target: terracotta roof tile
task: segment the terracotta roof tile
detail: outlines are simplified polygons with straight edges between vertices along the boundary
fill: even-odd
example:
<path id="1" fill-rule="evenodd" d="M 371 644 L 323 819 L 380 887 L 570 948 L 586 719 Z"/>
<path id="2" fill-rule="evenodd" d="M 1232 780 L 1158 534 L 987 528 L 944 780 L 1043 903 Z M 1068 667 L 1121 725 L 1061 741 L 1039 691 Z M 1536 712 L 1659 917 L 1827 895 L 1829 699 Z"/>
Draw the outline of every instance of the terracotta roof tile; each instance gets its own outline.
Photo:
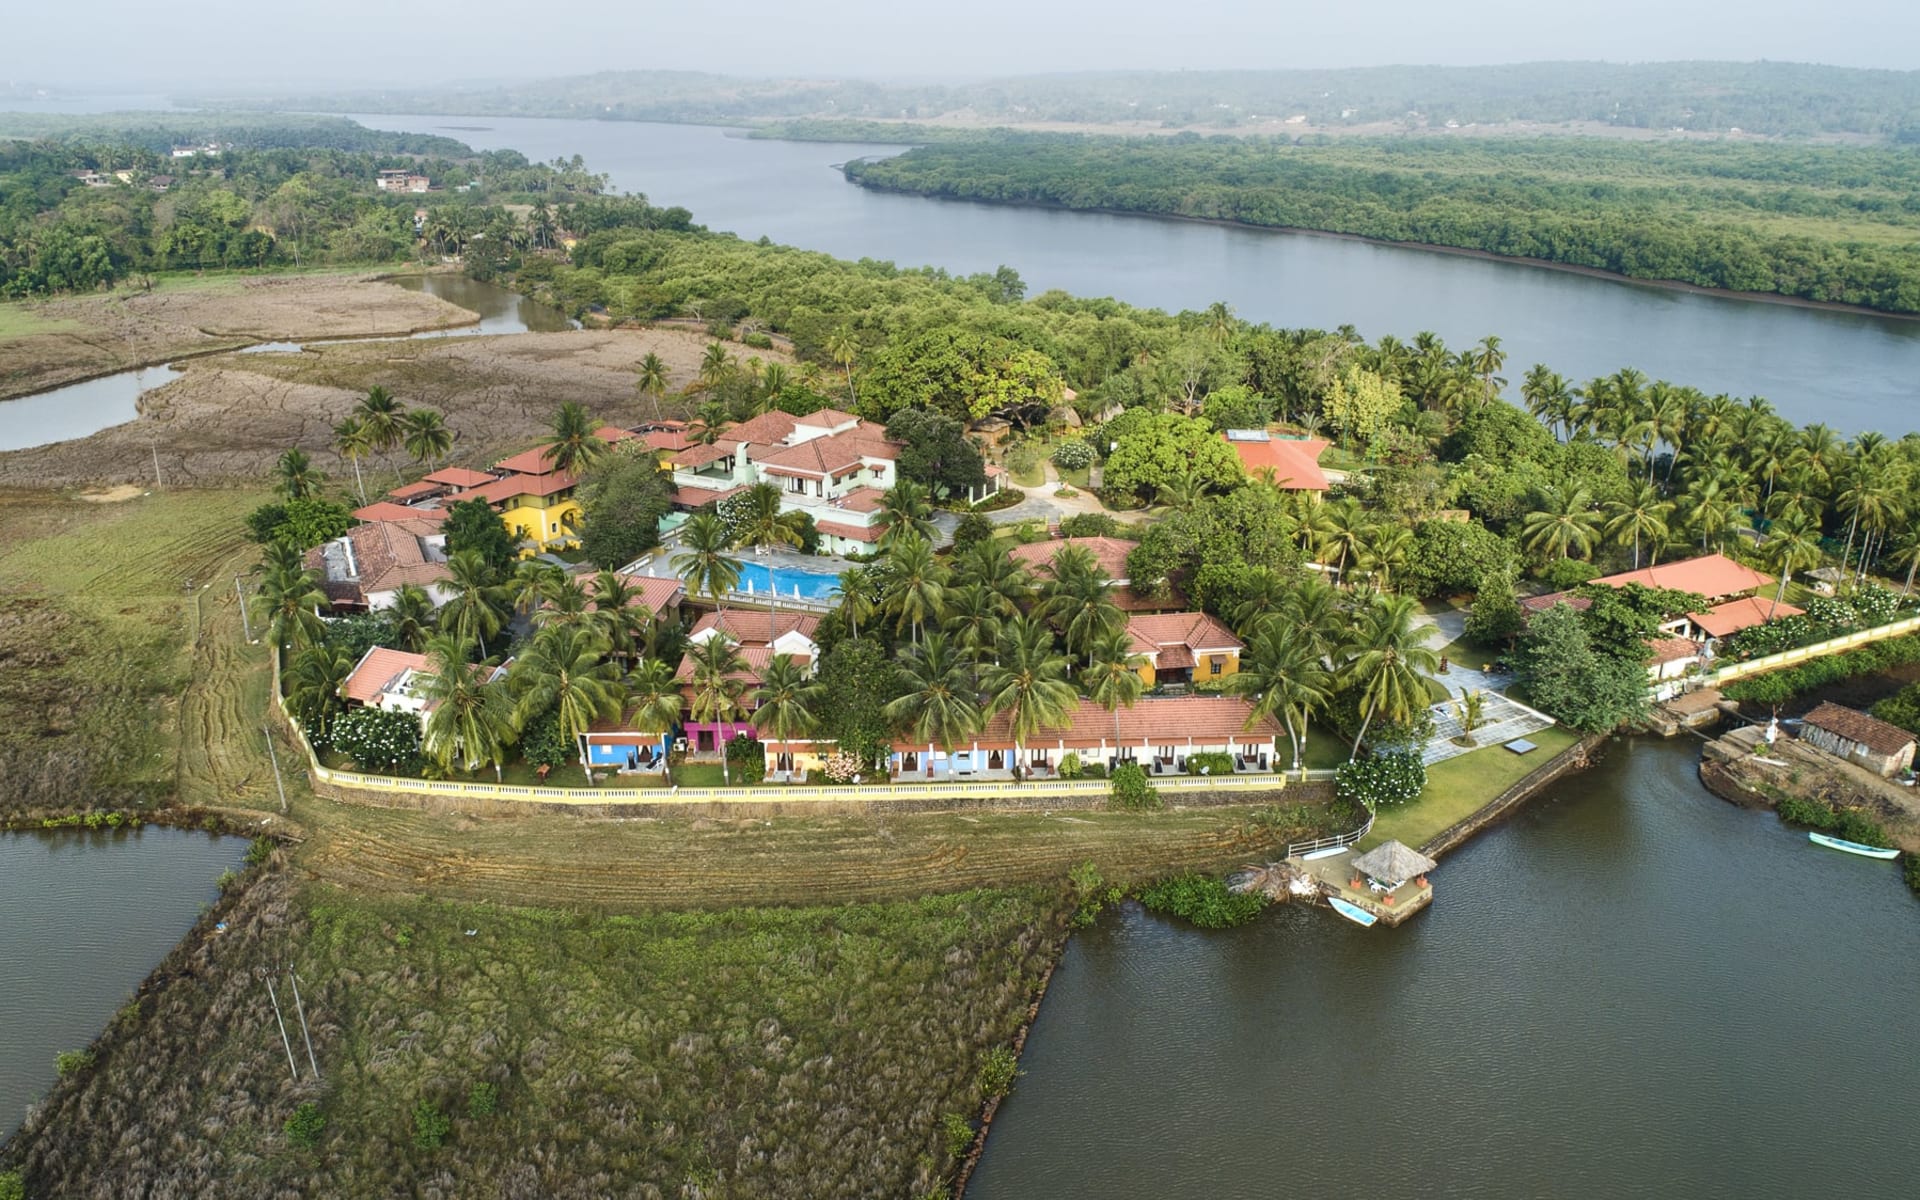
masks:
<path id="1" fill-rule="evenodd" d="M 1158 665 L 1164 668 L 1192 665 L 1191 655 L 1206 652 L 1240 651 L 1245 644 L 1212 615 L 1196 612 L 1168 612 L 1135 616 L 1128 621 L 1126 629 L 1133 642 L 1133 652 L 1149 654 L 1162 653 Z M 1180 647 L 1190 651 L 1188 663 L 1167 662 L 1165 648 Z"/>
<path id="2" fill-rule="evenodd" d="M 723 613 L 711 612 L 704 614 L 689 631 L 689 637 L 717 628 L 725 635 L 746 647 L 768 646 L 786 634 L 796 632 L 810 640 L 814 640 L 821 618 L 815 614 L 781 610 L 769 612 L 729 609 Z"/>
<path id="3" fill-rule="evenodd" d="M 1263 471 L 1272 470 L 1277 487 L 1291 491 L 1328 491 L 1331 483 L 1317 462 L 1331 443 L 1317 438 L 1298 439 L 1274 438 L 1263 441 L 1239 441 L 1227 438 L 1223 432 L 1222 436 L 1235 451 L 1248 475 L 1257 478 Z"/>
<path id="4" fill-rule="evenodd" d="M 354 510 L 351 515 L 363 522 L 372 522 L 418 520 L 436 524 L 444 522 L 448 513 L 441 509 L 417 508 L 386 501 L 379 501 Z"/>
<path id="5" fill-rule="evenodd" d="M 1906 746 L 1915 741 L 1915 736 L 1904 729 L 1864 713 L 1829 702 L 1824 702 L 1803 717 L 1806 724 L 1860 744 L 1878 755 L 1898 755 Z"/>
<path id="6" fill-rule="evenodd" d="M 376 646 L 368 650 L 344 682 L 343 691 L 348 701 L 364 705 L 370 704 L 408 670 L 424 670 L 427 660 L 424 655 L 390 648 Z"/>
<path id="7" fill-rule="evenodd" d="M 1748 596 L 1713 607 L 1705 612 L 1690 614 L 1690 620 L 1703 631 L 1713 637 L 1724 637 L 1743 629 L 1763 624 L 1770 620 L 1804 614 L 1804 609 L 1782 602 L 1777 605 L 1769 598 Z"/>
<path id="8" fill-rule="evenodd" d="M 685 594 L 684 584 L 677 578 L 626 573 L 619 577 L 636 591 L 636 595 L 630 606 L 643 606 L 656 616 L 683 599 Z M 589 575 L 580 580 L 583 589 L 590 599 L 595 591 L 595 576 Z"/>
<path id="9" fill-rule="evenodd" d="M 1618 588 L 1634 583 L 1650 588 L 1668 589 L 1699 594 L 1711 600 L 1750 591 L 1769 582 L 1769 576 L 1717 553 L 1599 578 L 1592 583 Z"/>
<path id="10" fill-rule="evenodd" d="M 388 498 L 397 501 L 407 501 L 440 494 L 445 491 L 447 486 L 428 479 L 422 480 L 390 490 L 387 494 Z"/>
<path id="11" fill-rule="evenodd" d="M 1252 705 L 1243 698 L 1193 696 L 1173 698 L 1149 698 L 1119 712 L 1119 741 L 1115 742 L 1115 715 L 1092 701 L 1082 699 L 1063 726 L 1045 728 L 1025 742 L 1028 747 L 1043 749 L 1064 742 L 1068 748 L 1123 745 L 1184 747 L 1190 741 L 1197 744 L 1223 744 L 1231 738 L 1237 744 L 1268 741 L 1282 734 L 1280 725 L 1269 718 L 1261 718 L 1246 728 Z M 1012 748 L 1009 715 L 1003 712 L 990 720 L 975 741 L 982 748 Z M 924 749 L 924 744 L 896 739 L 896 750 Z"/>
<path id="12" fill-rule="evenodd" d="M 877 543 L 884 531 L 878 526 L 855 525 L 831 521 L 816 521 L 816 528 L 821 533 L 867 543 Z"/>
<path id="13" fill-rule="evenodd" d="M 490 473 L 459 467 L 447 467 L 435 471 L 425 477 L 425 481 L 444 485 L 459 489 L 466 489 L 490 483 L 499 477 Z"/>

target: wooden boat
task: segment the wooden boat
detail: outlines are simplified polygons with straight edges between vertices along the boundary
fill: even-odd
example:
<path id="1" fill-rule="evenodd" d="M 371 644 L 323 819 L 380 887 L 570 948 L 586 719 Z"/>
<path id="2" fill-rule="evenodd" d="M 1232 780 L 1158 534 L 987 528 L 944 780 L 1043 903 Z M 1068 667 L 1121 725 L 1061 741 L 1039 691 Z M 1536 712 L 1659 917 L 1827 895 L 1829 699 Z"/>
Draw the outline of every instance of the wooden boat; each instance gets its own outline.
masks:
<path id="1" fill-rule="evenodd" d="M 1344 917 L 1364 927 L 1369 927 L 1375 924 L 1378 918 L 1372 913 L 1340 897 L 1331 896 L 1327 898 L 1334 910 Z"/>
<path id="2" fill-rule="evenodd" d="M 1808 837 L 1811 842 L 1829 848 L 1866 857 L 1885 860 L 1892 859 L 1898 856 L 1899 850 L 1876 847 L 1830 836 L 1816 832 L 1809 832 Z"/>

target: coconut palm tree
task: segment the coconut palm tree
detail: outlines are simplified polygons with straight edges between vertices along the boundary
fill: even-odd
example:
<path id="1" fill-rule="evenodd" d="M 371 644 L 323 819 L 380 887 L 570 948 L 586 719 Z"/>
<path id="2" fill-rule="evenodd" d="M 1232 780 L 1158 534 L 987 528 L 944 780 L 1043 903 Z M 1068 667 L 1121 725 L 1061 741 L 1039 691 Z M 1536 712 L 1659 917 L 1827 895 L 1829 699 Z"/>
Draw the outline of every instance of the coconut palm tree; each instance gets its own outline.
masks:
<path id="1" fill-rule="evenodd" d="M 457 551 L 449 556 L 447 589 L 451 596 L 440 612 L 439 627 L 459 640 L 477 643 L 483 656 L 487 653 L 487 639 L 497 635 L 505 623 L 508 603 L 506 589 L 495 582 L 494 572 L 480 551 L 470 549 Z"/>
<path id="2" fill-rule="evenodd" d="M 662 418 L 661 402 L 669 386 L 667 366 L 657 353 L 649 351 L 639 363 L 636 388 L 642 396 L 652 396 L 657 420 Z"/>
<path id="3" fill-rule="evenodd" d="M 356 493 L 362 505 L 367 503 L 360 466 L 360 462 L 372 449 L 364 424 L 355 417 L 350 416 L 333 425 L 335 451 L 349 461 L 355 471 Z"/>
<path id="4" fill-rule="evenodd" d="M 1695 481 L 1682 497 L 1680 513 L 1683 526 L 1699 535 L 1702 552 L 1709 550 L 1711 541 L 1721 538 L 1740 524 L 1740 505 L 1727 492 L 1717 478 L 1704 477 Z"/>
<path id="5" fill-rule="evenodd" d="M 300 650 L 322 638 L 326 627 L 317 612 L 330 603 L 320 584 L 319 572 L 302 568 L 296 554 L 267 563 L 251 603 L 266 625 L 267 636 L 283 655 Z"/>
<path id="6" fill-rule="evenodd" d="M 1391 587 L 1391 572 L 1406 565 L 1414 550 L 1414 539 L 1411 531 L 1403 526 L 1391 525 L 1374 528 L 1370 536 L 1360 546 L 1357 565 L 1376 578 L 1377 586 L 1383 590 Z"/>
<path id="7" fill-rule="evenodd" d="M 538 608 L 532 614 L 533 624 L 538 628 L 565 626 L 598 626 L 589 610 L 591 600 L 586 589 L 577 578 L 558 571 L 549 581 Z"/>
<path id="8" fill-rule="evenodd" d="M 1316 548 L 1316 560 L 1324 564 L 1334 565 L 1337 577 L 1343 585 L 1346 581 L 1345 570 L 1348 559 L 1357 551 L 1368 535 L 1372 524 L 1369 516 L 1356 499 L 1345 498 L 1334 503 L 1321 505 L 1323 530 Z"/>
<path id="9" fill-rule="evenodd" d="M 509 680 L 517 700 L 515 719 L 521 728 L 550 711 L 555 714 L 562 734 L 576 743 L 595 721 L 619 716 L 622 696 L 617 667 L 607 659 L 608 646 L 597 632 L 582 626 L 557 626 L 539 631 L 514 663 Z M 583 746 L 580 759 L 583 773 L 589 768 Z"/>
<path id="10" fill-rule="evenodd" d="M 1016 764 L 1024 755 L 1025 743 L 1043 728 L 1060 726 L 1068 720 L 1078 700 L 1068 680 L 1068 660 L 1055 651 L 1051 632 L 1040 622 L 1027 617 L 1016 617 L 1003 629 L 996 662 L 984 669 L 981 677 L 987 716 L 1009 713 L 1010 733 L 1015 743 Z"/>
<path id="11" fill-rule="evenodd" d="M 595 575 L 591 590 L 592 609 L 589 621 L 608 643 L 613 657 L 620 663 L 636 663 L 641 656 L 653 616 L 640 602 L 640 590 L 628 577 L 612 571 L 601 571 Z"/>
<path id="12" fill-rule="evenodd" d="M 1125 628 L 1126 616 L 1113 598 L 1114 585 L 1095 569 L 1086 571 L 1068 570 L 1048 588 L 1048 595 L 1036 614 L 1060 630 L 1069 650 L 1076 654 L 1090 654 L 1093 642 L 1101 636 Z"/>
<path id="13" fill-rule="evenodd" d="M 930 633 L 922 643 L 903 649 L 897 671 L 903 694 L 886 705 L 883 715 L 898 728 L 908 731 L 916 742 L 952 751 L 955 746 L 977 734 L 984 720 L 977 697 L 976 684 L 971 667 L 951 647 L 943 633 Z"/>
<path id="14" fill-rule="evenodd" d="M 1505 364 L 1508 355 L 1501 348 L 1501 338 L 1489 334 L 1463 356 L 1464 362 L 1482 381 L 1482 394 L 1486 402 L 1491 402 L 1505 386 L 1507 381 L 1498 374 Z"/>
<path id="15" fill-rule="evenodd" d="M 647 658 L 642 660 L 630 674 L 626 684 L 627 697 L 632 707 L 630 722 L 640 731 L 666 735 L 678 721 L 686 701 L 672 666 L 660 659 Z"/>
<path id="16" fill-rule="evenodd" d="M 1295 640 L 1304 640 L 1317 658 L 1331 662 L 1351 627 L 1352 621 L 1340 591 L 1316 577 L 1308 576 L 1291 588 L 1280 605 L 1274 624 Z"/>
<path id="17" fill-rule="evenodd" d="M 1253 631 L 1276 615 L 1292 588 L 1287 579 L 1271 567 L 1261 564 L 1250 567 L 1242 578 L 1230 616 L 1234 629 L 1244 638 L 1251 636 Z"/>
<path id="18" fill-rule="evenodd" d="M 342 689 L 355 664 L 346 649 L 322 643 L 308 646 L 293 657 L 285 676 L 286 708 L 314 744 L 325 744 L 334 717 L 345 708 Z"/>
<path id="19" fill-rule="evenodd" d="M 275 469 L 276 491 L 290 501 L 317 497 L 326 479 L 324 474 L 313 468 L 310 458 L 306 452 L 296 447 L 288 449 L 277 459 Z"/>
<path id="20" fill-rule="evenodd" d="M 785 742 L 811 736 L 820 724 L 820 706 L 826 699 L 826 686 L 810 677 L 807 670 L 790 655 L 777 653 L 770 661 L 762 676 L 762 684 L 753 691 L 755 727 L 764 740 Z"/>
<path id="21" fill-rule="evenodd" d="M 849 326 L 841 326 L 828 335 L 824 344 L 825 353 L 845 372 L 849 404 L 857 404 L 857 396 L 854 383 L 853 370 L 858 354 L 858 345 Z"/>
<path id="22" fill-rule="evenodd" d="M 1638 484 L 1626 499 L 1609 501 L 1602 507 L 1607 519 L 1601 527 L 1601 534 L 1614 544 L 1632 548 L 1634 570 L 1640 569 L 1640 552 L 1643 539 L 1657 548 L 1669 536 L 1668 520 L 1675 506 L 1660 499 L 1659 492 L 1649 483 Z"/>
<path id="23" fill-rule="evenodd" d="M 910 627 L 914 643 L 918 643 L 924 624 L 939 621 L 945 611 L 948 568 L 935 556 L 930 542 L 917 536 L 904 535 L 890 546 L 887 552 L 889 578 L 882 604 L 883 610 L 895 618 L 896 631 Z"/>
<path id="24" fill-rule="evenodd" d="M 551 426 L 552 437 L 545 447 L 542 457 L 557 472 L 580 472 L 596 464 L 610 448 L 596 433 L 597 423 L 578 402 L 566 401 L 556 410 Z"/>
<path id="25" fill-rule="evenodd" d="M 783 510 L 783 495 L 778 485 L 770 482 L 761 482 L 753 485 L 742 495 L 740 503 L 744 513 L 737 539 L 740 544 L 752 546 L 779 545 L 798 547 L 803 543 L 804 513 Z"/>
<path id="26" fill-rule="evenodd" d="M 399 642 L 408 650 L 420 653 L 433 635 L 437 620 L 436 607 L 430 593 L 423 587 L 411 583 L 402 585 L 397 591 L 392 607 L 387 610 L 387 618 Z"/>
<path id="27" fill-rule="evenodd" d="M 1783 517 L 1773 523 L 1760 549 L 1763 560 L 1780 571 L 1778 588 L 1768 613 L 1769 620 L 1782 601 L 1789 580 L 1794 571 L 1811 568 L 1821 562 L 1822 554 L 1819 525 L 1806 517 L 1797 513 L 1789 517 Z"/>
<path id="28" fill-rule="evenodd" d="M 1013 559 L 1005 546 L 993 541 L 983 541 L 969 548 L 959 559 L 960 574 L 965 580 L 980 583 L 994 596 L 1004 618 L 1019 613 L 1034 594 L 1033 578 L 1022 564 Z"/>
<path id="29" fill-rule="evenodd" d="M 375 385 L 358 403 L 352 415 L 363 425 L 370 448 L 384 456 L 400 443 L 402 437 L 401 420 L 405 408 L 386 388 Z"/>
<path id="30" fill-rule="evenodd" d="M 702 512 L 689 519 L 680 529 L 681 553 L 674 555 L 672 562 L 688 592 L 709 599 L 718 608 L 723 608 L 725 596 L 739 586 L 742 562 L 726 553 L 732 543 L 725 523 L 714 513 Z"/>
<path id="31" fill-rule="evenodd" d="M 554 586 L 564 575 L 562 569 L 551 563 L 535 559 L 527 559 L 517 562 L 513 573 L 502 585 L 513 612 L 529 618 L 549 596 Z"/>
<path id="32" fill-rule="evenodd" d="M 1275 623 L 1260 629 L 1241 656 L 1239 671 L 1226 680 L 1229 692 L 1252 699 L 1247 728 L 1263 717 L 1277 718 L 1287 730 L 1293 753 L 1293 768 L 1304 776 L 1304 757 L 1311 714 L 1324 708 L 1332 695 L 1333 677 L 1314 643 Z"/>
<path id="33" fill-rule="evenodd" d="M 1592 493 L 1582 486 L 1568 490 L 1550 486 L 1542 492 L 1542 507 L 1523 518 L 1521 543 L 1525 548 L 1547 559 L 1573 557 L 1589 559 L 1596 542 L 1600 516 L 1595 510 Z"/>
<path id="34" fill-rule="evenodd" d="M 415 409 L 404 413 L 400 419 L 402 442 L 411 457 L 419 466 L 438 465 L 452 449 L 454 434 L 439 411 L 431 409 Z"/>
<path id="35" fill-rule="evenodd" d="M 838 610 L 848 623 L 849 637 L 859 638 L 860 622 L 871 618 L 876 609 L 872 588 L 872 574 L 867 567 L 853 566 L 842 572 L 838 578 Z"/>
<path id="36" fill-rule="evenodd" d="M 716 631 L 714 635 L 692 643 L 686 653 L 691 667 L 689 712 L 695 720 L 716 726 L 716 742 L 720 750 L 724 781 L 730 784 L 730 771 L 720 730 L 727 724 L 737 720 L 744 714 L 747 685 L 743 676 L 749 667 L 735 642 L 722 632 Z"/>
<path id="37" fill-rule="evenodd" d="M 932 519 L 933 508 L 926 488 L 910 480 L 902 479 L 883 493 L 878 513 L 878 522 L 883 530 L 878 543 L 884 549 L 908 534 L 932 543 L 937 533 Z"/>
<path id="38" fill-rule="evenodd" d="M 997 596 L 980 583 L 970 581 L 948 589 L 946 596 L 946 614 L 942 628 L 959 651 L 976 661 L 992 657 L 1005 619 Z"/>
<path id="39" fill-rule="evenodd" d="M 1574 399 L 1568 381 L 1542 364 L 1530 368 L 1521 385 L 1521 395 L 1528 411 L 1544 424 L 1559 438 L 1571 438 L 1574 422 Z"/>
<path id="40" fill-rule="evenodd" d="M 1368 728 L 1377 717 L 1404 724 L 1427 705 L 1429 696 L 1424 676 L 1437 670 L 1438 655 L 1425 645 L 1425 630 L 1412 622 L 1418 604 L 1413 597 L 1381 594 L 1360 614 L 1350 656 L 1342 672 L 1346 686 L 1357 689 L 1362 722 L 1349 757 L 1356 758 Z"/>
<path id="41" fill-rule="evenodd" d="M 1907 573 L 1902 595 L 1908 595 L 1912 593 L 1916 572 L 1920 570 L 1920 530 L 1909 528 L 1894 543 L 1893 550 L 1887 561 L 1895 567 L 1907 567 Z"/>
<path id="42" fill-rule="evenodd" d="M 1123 629 L 1104 633 L 1097 637 L 1089 648 L 1090 665 L 1081 674 L 1081 683 L 1090 699 L 1108 710 L 1113 717 L 1116 749 L 1122 739 L 1119 712 L 1122 707 L 1131 709 L 1146 691 L 1147 683 L 1140 673 L 1146 657 L 1133 651 L 1133 638 Z"/>
<path id="43" fill-rule="evenodd" d="M 473 645 L 443 633 L 430 642 L 426 651 L 430 675 L 423 688 L 427 709 L 422 732 L 422 750 L 442 768 L 471 772 L 484 765 L 493 765 L 497 780 L 517 732 L 513 699 L 507 687 L 486 681 L 494 662 L 489 660 L 473 666 Z"/>

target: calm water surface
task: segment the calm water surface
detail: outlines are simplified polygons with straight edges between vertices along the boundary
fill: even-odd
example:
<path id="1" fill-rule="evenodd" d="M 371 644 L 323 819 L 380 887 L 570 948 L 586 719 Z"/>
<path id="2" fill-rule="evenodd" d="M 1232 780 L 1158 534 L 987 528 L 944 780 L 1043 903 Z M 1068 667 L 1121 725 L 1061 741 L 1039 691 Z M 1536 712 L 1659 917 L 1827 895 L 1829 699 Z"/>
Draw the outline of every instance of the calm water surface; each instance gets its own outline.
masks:
<path id="1" fill-rule="evenodd" d="M 844 181 L 832 165 L 857 157 L 897 153 L 899 147 L 755 141 L 715 128 L 600 121 L 430 116 L 358 115 L 370 127 L 447 134 L 482 149 L 513 148 L 536 160 L 579 154 L 623 189 L 645 192 L 656 203 L 685 205 L 703 225 L 854 258 L 868 257 L 971 273 L 1007 264 L 1018 269 L 1034 294 L 1051 287 L 1174 310 L 1225 300 L 1244 318 L 1286 326 L 1355 326 L 1367 337 L 1432 330 L 1462 347 L 1489 333 L 1503 337 L 1513 380 L 1540 361 L 1578 381 L 1633 365 L 1652 376 L 1738 396 L 1764 395 L 1795 422 L 1823 421 L 1848 433 L 1871 428 L 1899 434 L 1920 424 L 1920 322 L 1712 296 L 1424 250 L 1273 231 L 1244 230 L 1147 218 L 1007 208 L 867 192 Z"/>
<path id="2" fill-rule="evenodd" d="M 1606 760 L 1446 860 L 1435 878 L 1436 906 L 1399 930 L 1360 930 L 1319 909 L 1279 908 L 1248 929 L 1208 935 L 1132 911 L 1073 940 L 1056 974 L 1022 1061 L 1026 1074 L 1000 1113 L 967 1199 L 1320 1196 L 1795 1197 L 1911 1195 L 1920 1044 L 1920 908 L 1892 866 L 1816 849 L 1770 814 L 1736 810 L 1698 786 L 1696 743 L 1617 742 Z"/>
<path id="3" fill-rule="evenodd" d="M 14 1130 L 30 1106 L 55 1079 L 54 1055 L 89 1045 L 136 988 L 190 928 L 204 905 L 216 899 L 219 874 L 242 864 L 249 844 L 245 839 L 158 828 L 104 832 L 56 831 L 0 834 L 0 1139 Z"/>

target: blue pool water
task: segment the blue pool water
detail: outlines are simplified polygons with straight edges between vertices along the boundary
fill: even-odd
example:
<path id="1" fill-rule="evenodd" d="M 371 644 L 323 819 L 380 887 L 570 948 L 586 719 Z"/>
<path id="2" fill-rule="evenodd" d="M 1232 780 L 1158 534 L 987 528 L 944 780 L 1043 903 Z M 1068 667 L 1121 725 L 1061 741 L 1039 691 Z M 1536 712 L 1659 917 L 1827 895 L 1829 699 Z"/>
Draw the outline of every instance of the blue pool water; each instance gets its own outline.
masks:
<path id="1" fill-rule="evenodd" d="M 739 591 L 765 594 L 771 586 L 780 596 L 816 599 L 828 598 L 838 591 L 838 583 L 836 575 L 785 568 L 776 568 L 748 561 L 741 566 Z"/>

